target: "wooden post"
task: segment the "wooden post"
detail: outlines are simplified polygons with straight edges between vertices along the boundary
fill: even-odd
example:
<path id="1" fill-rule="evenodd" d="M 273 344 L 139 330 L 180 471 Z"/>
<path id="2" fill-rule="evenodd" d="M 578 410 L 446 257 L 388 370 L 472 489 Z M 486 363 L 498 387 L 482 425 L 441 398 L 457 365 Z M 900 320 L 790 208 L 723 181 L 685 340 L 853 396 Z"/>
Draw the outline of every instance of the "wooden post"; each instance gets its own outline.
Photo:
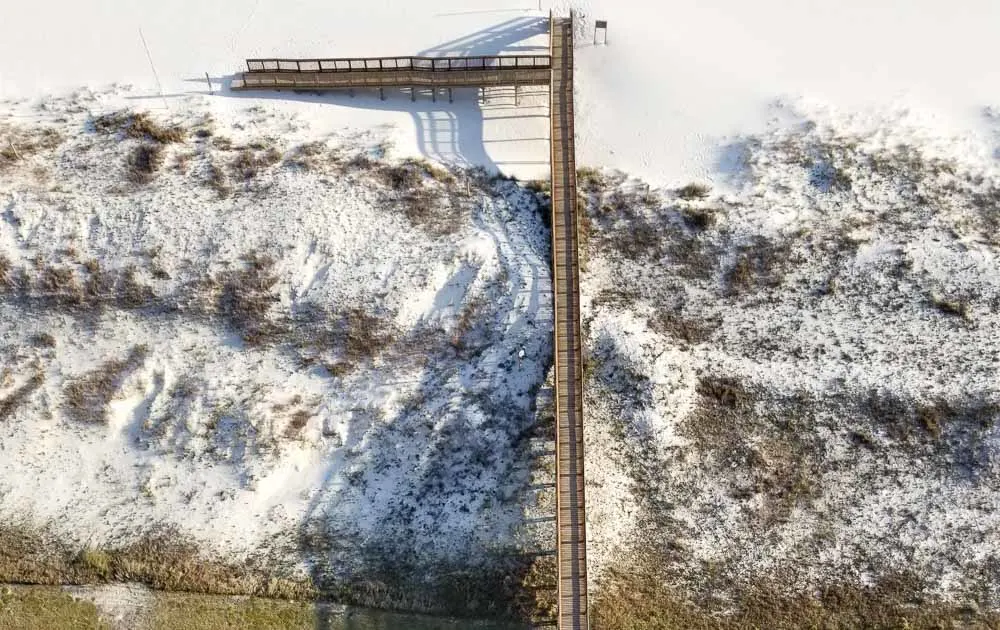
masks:
<path id="1" fill-rule="evenodd" d="M 205 71 L 205 75 L 208 86 L 208 90 L 210 95 L 213 94 L 213 90 L 210 78 L 208 73 L 206 72 Z"/>
<path id="2" fill-rule="evenodd" d="M 448 91 L 449 103 L 453 103 L 453 96 L 452 87 L 448 87 Z"/>
<path id="3" fill-rule="evenodd" d="M 413 86 L 410 87 L 411 97 L 411 102 L 415 102 L 416 98 L 415 97 L 415 87 Z"/>
<path id="4" fill-rule="evenodd" d="M 435 85 L 433 88 L 432 86 L 432 102 L 436 103 L 437 89 Z"/>

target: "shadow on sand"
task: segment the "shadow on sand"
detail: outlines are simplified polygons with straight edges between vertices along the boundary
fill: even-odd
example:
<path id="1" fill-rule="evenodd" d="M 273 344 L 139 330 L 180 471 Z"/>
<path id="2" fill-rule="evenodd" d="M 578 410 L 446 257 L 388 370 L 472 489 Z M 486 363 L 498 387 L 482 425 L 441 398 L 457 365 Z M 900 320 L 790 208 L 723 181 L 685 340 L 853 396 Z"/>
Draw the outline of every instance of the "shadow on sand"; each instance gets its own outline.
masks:
<path id="1" fill-rule="evenodd" d="M 379 111 L 406 112 L 412 116 L 419 151 L 425 157 L 457 168 L 484 167 L 490 172 L 499 172 L 502 167 L 520 164 L 547 164 L 547 160 L 521 162 L 507 161 L 498 164 L 491 158 L 484 141 L 484 124 L 489 110 L 489 120 L 531 117 L 517 115 L 513 102 L 513 91 L 494 88 L 490 91 L 490 101 L 485 104 L 479 103 L 478 90 L 471 88 L 454 89 L 452 103 L 445 92 L 439 93 L 434 101 L 430 90 L 418 90 L 415 100 L 401 90 L 385 89 L 385 100 L 380 100 L 376 90 L 357 90 L 353 96 L 343 92 L 269 91 L 231 91 L 230 86 L 236 75 L 213 77 L 212 84 L 223 86 L 219 95 L 236 98 L 288 100 Z M 413 54 L 417 56 L 473 56 L 478 55 L 547 53 L 546 46 L 525 42 L 548 31 L 548 19 L 536 17 L 521 17 L 508 20 L 473 33 L 415 53 L 386 50 L 387 54 Z M 492 114 L 502 107 L 500 100 L 508 105 L 514 115 L 500 116 Z M 549 141 L 545 138 L 514 138 L 501 140 L 507 142 Z M 188 80 L 193 83 L 205 83 L 203 78 Z"/>

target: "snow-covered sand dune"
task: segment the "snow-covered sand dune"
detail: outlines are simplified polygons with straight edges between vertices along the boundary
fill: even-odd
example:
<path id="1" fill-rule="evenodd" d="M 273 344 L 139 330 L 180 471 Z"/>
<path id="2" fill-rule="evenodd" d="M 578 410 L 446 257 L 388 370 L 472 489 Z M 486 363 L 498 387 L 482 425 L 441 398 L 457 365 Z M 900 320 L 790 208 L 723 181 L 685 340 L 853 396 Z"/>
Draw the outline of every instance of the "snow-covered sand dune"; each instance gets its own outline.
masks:
<path id="1" fill-rule="evenodd" d="M 410 3 L 237 2 L 146 4 L 85 0 L 20 4 L 0 27 L 0 66 L 0 256 L 4 287 L 0 308 L 0 518 L 44 525 L 80 545 L 114 544 L 158 523 L 172 524 L 210 553 L 236 559 L 263 552 L 318 582 L 372 574 L 372 555 L 412 569 L 425 562 L 457 570 L 545 542 L 536 425 L 544 417 L 550 322 L 547 234 L 535 193 L 464 170 L 475 165 L 529 179 L 546 175 L 548 120 L 544 90 L 515 108 L 510 93 L 495 92 L 483 105 L 467 90 L 450 103 L 422 96 L 230 94 L 224 86 L 245 57 L 512 53 L 544 49 L 548 2 Z M 582 173 L 590 223 L 584 317 L 589 330 L 588 468 L 592 577 L 651 559 L 663 584 L 722 609 L 719 567 L 735 589 L 762 580 L 801 594 L 830 583 L 878 584 L 887 575 L 912 570 L 928 594 L 996 606 L 997 393 L 997 147 L 1000 82 L 990 47 L 1000 8 L 983 0 L 956 7 L 933 2 L 646 2 L 573 2 L 580 18 L 577 84 L 578 162 L 604 168 Z M 158 141 L 111 115 L 126 108 L 147 111 L 158 129 L 180 124 L 186 137 Z M 609 20 L 609 46 L 589 45 L 593 19 Z M 455 167 L 456 177 L 411 156 Z M 45 38 L 25 24 L 48 24 Z"/>

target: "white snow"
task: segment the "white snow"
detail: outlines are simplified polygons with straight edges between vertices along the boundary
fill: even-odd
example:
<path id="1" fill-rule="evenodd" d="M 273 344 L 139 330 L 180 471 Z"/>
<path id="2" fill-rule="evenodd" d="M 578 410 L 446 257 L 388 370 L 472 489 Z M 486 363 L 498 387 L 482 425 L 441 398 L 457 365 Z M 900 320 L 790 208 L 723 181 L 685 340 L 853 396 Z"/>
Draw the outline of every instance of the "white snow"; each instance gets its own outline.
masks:
<path id="1" fill-rule="evenodd" d="M 444 0 L 328 4 L 317 0 L 132 3 L 108 0 L 22 2 L 0 25 L 0 58 L 9 60 L 0 69 L 0 97 L 32 98 L 40 94 L 113 83 L 134 86 L 126 98 L 145 107 L 183 109 L 186 95 L 206 92 L 205 72 L 220 82 L 240 69 L 247 56 L 324 57 L 422 54 L 449 55 L 528 53 L 547 49 L 544 19 L 551 8 L 562 14 L 575 7 L 580 20 L 577 56 L 578 163 L 620 168 L 655 184 L 679 184 L 691 179 L 721 180 L 730 156 L 719 150 L 740 134 L 761 131 L 777 115 L 770 106 L 778 99 L 805 96 L 852 109 L 888 106 L 924 110 L 939 129 L 982 131 L 982 109 L 1000 102 L 1000 71 L 994 62 L 993 28 L 1000 20 L 1000 6 L 989 0 L 968 0 L 955 6 L 935 1 L 845 0 L 837 3 L 721 0 L 685 0 L 667 3 L 644 0 L 583 0 L 579 2 L 506 0 L 473 3 Z M 531 108 L 512 109 L 510 95 L 480 108 L 467 90 L 452 104 L 422 96 L 416 105 L 399 93 L 382 102 L 372 95 L 315 97 L 278 96 L 281 106 L 334 128 L 392 125 L 400 154 L 422 154 L 447 161 L 488 164 L 525 178 L 545 176 L 547 127 L 543 97 Z M 592 46 L 594 19 L 608 20 L 608 46 Z M 139 35 L 141 27 L 166 99 L 157 98 L 158 86 Z M 45 24 L 45 36 L 26 25 Z M 273 99 L 249 95 L 251 103 Z"/>
<path id="2" fill-rule="evenodd" d="M 214 136 L 167 146 L 165 163 L 151 185 L 129 185 L 122 163 L 136 142 L 85 131 L 88 116 L 75 98 L 49 105 L 66 140 L 55 152 L 21 161 L 4 173 L 0 253 L 34 285 L 45 269 L 62 269 L 71 274 L 60 289 L 35 288 L 0 305 L 0 400 L 10 400 L 37 373 L 45 381 L 0 424 L 0 514 L 47 527 L 80 544 L 107 545 L 136 536 L 153 524 L 172 525 L 212 553 L 235 559 L 293 540 L 308 521 L 357 541 L 357 553 L 374 544 L 401 545 L 420 558 L 458 559 L 465 549 L 499 549 L 519 543 L 522 509 L 518 498 L 528 480 L 530 461 L 517 436 L 530 427 L 533 389 L 544 380 L 551 315 L 546 233 L 532 195 L 502 181 L 497 192 L 471 181 L 452 195 L 424 175 L 440 224 L 455 226 L 447 236 L 433 236 L 406 220 L 399 202 L 365 170 L 337 170 L 332 161 L 383 150 L 386 139 L 375 134 L 327 136 L 314 171 L 276 163 L 245 182 L 232 175 L 233 194 L 225 198 L 205 183 L 210 162 L 227 170 L 240 149 L 224 150 L 225 142 L 263 142 L 288 157 L 296 155 L 295 138 L 315 139 L 306 124 L 284 135 L 293 114 L 250 108 L 231 117 L 212 109 Z M 245 267 L 248 256 L 273 258 L 274 302 L 261 317 L 289 322 L 291 337 L 272 345 L 248 345 L 232 327 L 210 315 L 222 296 L 209 281 Z M 105 274 L 134 265 L 136 280 L 156 294 L 157 314 L 111 306 L 58 307 L 53 296 L 84 287 L 92 259 Z M 350 359 L 323 331 L 351 308 L 383 318 L 398 340 L 343 375 L 335 367 Z M 75 421 L 66 387 L 107 369 L 108 360 L 123 361 L 141 346 L 141 359 L 115 385 L 102 422 Z M 174 121 L 197 126 L 211 104 L 195 105 Z M 291 426 L 297 414 L 306 419 L 303 426 Z M 32 341 L 47 333 L 53 343 Z"/>

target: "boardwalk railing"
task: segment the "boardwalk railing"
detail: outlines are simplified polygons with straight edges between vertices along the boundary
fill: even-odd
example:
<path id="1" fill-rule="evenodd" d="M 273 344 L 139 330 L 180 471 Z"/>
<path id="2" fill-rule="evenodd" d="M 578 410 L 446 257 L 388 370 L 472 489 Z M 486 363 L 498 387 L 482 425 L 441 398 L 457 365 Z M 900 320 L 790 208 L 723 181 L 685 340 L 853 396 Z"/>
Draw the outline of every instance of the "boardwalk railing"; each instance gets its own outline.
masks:
<path id="1" fill-rule="evenodd" d="M 377 72 L 414 71 L 437 72 L 460 71 L 487 71 L 505 69 L 549 69 L 551 65 L 549 56 L 504 55 L 499 56 L 443 57 L 414 57 L 346 58 L 324 59 L 246 59 L 248 73 L 300 73 Z"/>

